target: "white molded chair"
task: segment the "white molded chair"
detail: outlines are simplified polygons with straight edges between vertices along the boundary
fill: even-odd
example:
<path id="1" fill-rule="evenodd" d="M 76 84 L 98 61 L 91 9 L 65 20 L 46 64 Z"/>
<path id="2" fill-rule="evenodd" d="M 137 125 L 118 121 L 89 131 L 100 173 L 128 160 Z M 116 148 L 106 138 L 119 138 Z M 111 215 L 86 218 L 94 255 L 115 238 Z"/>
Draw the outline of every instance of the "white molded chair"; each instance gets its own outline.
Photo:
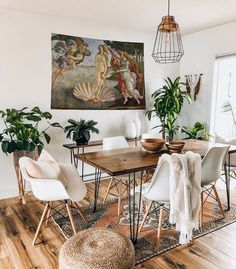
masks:
<path id="1" fill-rule="evenodd" d="M 32 245 L 34 245 L 38 236 L 41 226 L 44 220 L 47 222 L 51 215 L 52 206 L 54 201 L 64 201 L 72 227 L 74 234 L 76 234 L 75 226 L 71 212 L 71 208 L 68 202 L 70 200 L 73 206 L 77 208 L 78 212 L 84 221 L 86 222 L 86 219 L 84 217 L 77 204 L 77 202 L 81 201 L 86 195 L 87 189 L 84 183 L 81 179 L 74 165 L 58 163 L 63 174 L 67 178 L 68 184 L 67 188 L 65 188 L 61 181 L 56 179 L 38 179 L 30 177 L 26 169 L 26 165 L 28 157 L 21 157 L 19 160 L 20 171 L 24 180 L 28 181 L 31 185 L 32 191 L 35 197 L 42 201 L 46 201 L 46 205 L 37 228 L 35 236 L 33 240 Z"/>
<path id="2" fill-rule="evenodd" d="M 121 201 L 122 195 L 126 192 L 128 187 L 127 180 L 117 177 L 112 177 L 109 183 L 104 199 L 103 203 L 105 204 L 108 196 L 109 194 L 114 196 L 118 197 L 118 216 L 120 215 L 120 211 Z M 130 146 L 129 145 L 124 137 L 120 136 L 115 136 L 117 137 L 112 137 L 104 138 L 103 141 L 103 150 L 107 150 L 118 149 L 127 148 Z M 114 187 L 115 188 L 119 191 L 118 192 L 117 194 L 111 193 L 111 191 Z M 125 186 L 125 190 L 122 189 L 122 186 Z"/>
<path id="3" fill-rule="evenodd" d="M 140 233 L 146 220 L 148 215 L 150 214 L 153 203 L 155 203 L 158 205 L 158 209 L 160 209 L 159 220 L 157 236 L 157 245 L 159 244 L 160 240 L 163 217 L 164 204 L 170 202 L 170 189 L 169 185 L 170 169 L 169 163 L 166 161 L 161 161 L 157 166 L 153 175 L 150 183 L 143 184 L 142 189 L 142 197 L 147 200 L 147 204 L 146 211 L 139 227 L 139 231 Z"/>
<path id="4" fill-rule="evenodd" d="M 230 146 L 227 146 L 223 147 L 213 147 L 209 149 L 202 161 L 201 182 L 202 189 L 201 198 L 201 207 L 200 224 L 202 227 L 203 219 L 203 206 L 209 196 L 216 200 L 220 209 L 223 219 L 224 217 L 224 211 L 221 204 L 218 193 L 215 186 L 216 182 L 221 176 L 222 168 L 224 164 L 226 156 L 228 152 Z M 207 196 L 206 195 L 205 201 L 203 195 L 205 192 Z M 212 192 L 213 190 L 214 194 L 213 196 Z"/>

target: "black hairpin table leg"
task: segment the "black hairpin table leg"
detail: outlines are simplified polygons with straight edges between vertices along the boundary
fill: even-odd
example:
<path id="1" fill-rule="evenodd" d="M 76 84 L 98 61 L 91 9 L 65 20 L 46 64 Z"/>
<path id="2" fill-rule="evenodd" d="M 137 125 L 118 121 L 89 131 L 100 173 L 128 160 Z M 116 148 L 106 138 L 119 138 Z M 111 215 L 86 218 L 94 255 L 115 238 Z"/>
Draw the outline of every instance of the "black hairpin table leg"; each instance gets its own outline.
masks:
<path id="1" fill-rule="evenodd" d="M 227 169 L 226 162 L 224 165 L 225 179 L 226 187 L 227 203 L 227 210 L 230 210 L 230 184 L 229 171 Z"/>
<path id="2" fill-rule="evenodd" d="M 140 190 L 138 193 L 137 191 L 136 198 L 138 194 L 139 195 L 138 200 L 137 210 L 136 212 L 135 199 L 135 188 L 137 187 L 135 182 L 136 178 L 135 172 L 134 174 L 133 172 L 133 179 L 129 173 L 128 184 L 128 200 L 129 204 L 128 206 L 129 214 L 130 234 L 130 238 L 134 245 L 135 244 L 137 243 L 138 235 L 138 229 L 140 217 L 141 209 L 141 202 L 142 188 L 143 176 L 143 172 L 141 172 L 140 185 Z M 132 194 L 131 192 L 132 190 Z"/>
<path id="3" fill-rule="evenodd" d="M 101 174 L 101 170 L 98 170 L 96 167 L 95 169 L 95 186 L 94 199 L 94 203 L 93 212 L 95 212 L 97 207 L 97 202 L 99 191 L 100 184 Z"/>

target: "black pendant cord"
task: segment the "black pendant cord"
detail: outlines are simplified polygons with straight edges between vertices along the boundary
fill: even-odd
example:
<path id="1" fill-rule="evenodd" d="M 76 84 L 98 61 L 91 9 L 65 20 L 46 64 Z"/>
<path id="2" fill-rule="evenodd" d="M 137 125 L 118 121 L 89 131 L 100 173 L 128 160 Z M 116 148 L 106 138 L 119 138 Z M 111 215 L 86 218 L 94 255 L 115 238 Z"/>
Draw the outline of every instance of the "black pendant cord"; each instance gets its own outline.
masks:
<path id="1" fill-rule="evenodd" d="M 168 0 L 168 17 L 170 14 L 170 0 Z"/>

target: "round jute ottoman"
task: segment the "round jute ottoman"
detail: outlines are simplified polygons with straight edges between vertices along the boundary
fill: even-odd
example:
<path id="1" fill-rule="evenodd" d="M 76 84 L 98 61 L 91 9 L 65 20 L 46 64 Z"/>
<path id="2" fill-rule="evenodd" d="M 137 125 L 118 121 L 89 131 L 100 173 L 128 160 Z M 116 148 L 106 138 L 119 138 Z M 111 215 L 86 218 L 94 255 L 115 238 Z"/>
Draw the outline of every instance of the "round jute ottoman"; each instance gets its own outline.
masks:
<path id="1" fill-rule="evenodd" d="M 59 268 L 62 269 L 133 269 L 135 264 L 135 253 L 133 245 L 129 238 L 121 234 L 110 229 L 96 228 L 92 228 L 90 229 L 84 230 L 75 235 L 66 242 L 62 247 L 60 251 L 59 258 Z"/>

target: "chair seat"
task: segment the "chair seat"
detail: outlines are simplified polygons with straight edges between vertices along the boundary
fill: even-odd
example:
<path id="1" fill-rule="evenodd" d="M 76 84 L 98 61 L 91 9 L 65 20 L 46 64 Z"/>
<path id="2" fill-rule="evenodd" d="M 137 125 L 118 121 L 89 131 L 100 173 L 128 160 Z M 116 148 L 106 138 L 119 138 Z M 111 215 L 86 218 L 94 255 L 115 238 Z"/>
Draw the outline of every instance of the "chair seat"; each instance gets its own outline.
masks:
<path id="1" fill-rule="evenodd" d="M 133 245 L 131 241 L 125 236 L 110 229 L 100 228 L 92 228 L 80 232 L 68 240 L 62 247 L 60 251 L 59 260 L 59 268 L 62 269 L 120 269 L 130 269 L 134 268 L 135 260 L 135 253 Z"/>

